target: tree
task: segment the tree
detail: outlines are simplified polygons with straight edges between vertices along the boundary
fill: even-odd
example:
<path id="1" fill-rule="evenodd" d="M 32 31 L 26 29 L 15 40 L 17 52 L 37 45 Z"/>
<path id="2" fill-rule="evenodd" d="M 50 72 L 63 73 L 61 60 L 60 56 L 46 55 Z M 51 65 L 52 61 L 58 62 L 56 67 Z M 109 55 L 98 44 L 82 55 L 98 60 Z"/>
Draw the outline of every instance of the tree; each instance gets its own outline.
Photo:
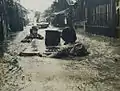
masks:
<path id="1" fill-rule="evenodd" d="M 7 0 L 7 9 L 9 20 L 10 27 L 12 31 L 22 30 L 23 29 L 23 25 L 25 24 L 23 24 L 25 19 L 24 18 L 24 17 L 26 13 L 24 7 L 19 4 L 19 3 L 12 0 Z"/>
<path id="2" fill-rule="evenodd" d="M 22 30 L 23 28 L 23 22 L 25 21 L 24 16 L 26 13 L 25 11 L 28 11 L 24 9 L 23 8 L 19 3 L 14 1 L 15 0 L 0 0 L 0 39 L 4 40 L 4 38 L 8 35 L 8 31 L 10 30 L 13 31 Z"/>
<path id="3" fill-rule="evenodd" d="M 51 3 L 51 6 L 47 9 L 44 11 L 44 17 L 49 17 L 50 16 L 57 11 L 58 11 L 58 2 L 54 1 L 52 5 Z"/>

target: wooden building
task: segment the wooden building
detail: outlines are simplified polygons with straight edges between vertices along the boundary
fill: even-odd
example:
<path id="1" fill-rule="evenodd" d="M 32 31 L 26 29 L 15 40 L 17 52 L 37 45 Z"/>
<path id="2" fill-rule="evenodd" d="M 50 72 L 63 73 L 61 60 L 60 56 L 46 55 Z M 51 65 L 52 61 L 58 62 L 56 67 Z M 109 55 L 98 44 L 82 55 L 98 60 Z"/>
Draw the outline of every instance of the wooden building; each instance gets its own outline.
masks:
<path id="1" fill-rule="evenodd" d="M 118 9 L 120 3 L 119 3 L 120 1 L 118 0 L 77 0 L 77 1 L 74 6 L 75 6 L 73 10 L 73 19 L 74 23 L 77 22 L 84 22 L 85 27 L 85 31 L 91 33 L 99 35 L 102 35 L 112 37 L 116 37 L 118 33 L 117 29 L 116 31 L 116 26 L 119 27 L 120 25 L 120 12 L 119 7 Z M 58 1 L 58 5 L 60 8 L 60 10 L 64 10 L 70 6 L 68 3 L 69 0 L 56 0 Z M 117 7 L 117 12 L 116 9 L 116 5 Z M 119 29 L 120 31 L 120 28 Z"/>
<path id="2" fill-rule="evenodd" d="M 87 16 L 86 18 L 86 22 L 87 20 L 85 27 L 86 32 L 88 32 L 99 35 L 103 35 L 111 37 L 116 37 L 116 11 L 115 0 L 85 0 L 86 16 Z"/>

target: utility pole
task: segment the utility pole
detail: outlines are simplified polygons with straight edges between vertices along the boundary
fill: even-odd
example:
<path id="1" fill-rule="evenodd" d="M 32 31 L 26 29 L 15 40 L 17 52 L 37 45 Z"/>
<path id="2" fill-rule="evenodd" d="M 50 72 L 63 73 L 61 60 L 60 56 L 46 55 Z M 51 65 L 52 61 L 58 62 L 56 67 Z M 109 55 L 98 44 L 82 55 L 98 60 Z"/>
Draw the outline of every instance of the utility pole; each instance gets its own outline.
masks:
<path id="1" fill-rule="evenodd" d="M 112 21 L 111 28 L 115 37 L 116 37 L 116 1 L 115 0 L 111 0 L 111 19 Z"/>

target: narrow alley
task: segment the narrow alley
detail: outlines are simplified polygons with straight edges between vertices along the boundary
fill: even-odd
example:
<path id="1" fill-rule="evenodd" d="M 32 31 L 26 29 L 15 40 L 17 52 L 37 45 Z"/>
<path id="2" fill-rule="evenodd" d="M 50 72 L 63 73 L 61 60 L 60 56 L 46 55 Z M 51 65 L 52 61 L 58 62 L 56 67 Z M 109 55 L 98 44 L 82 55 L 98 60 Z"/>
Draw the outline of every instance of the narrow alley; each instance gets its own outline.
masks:
<path id="1" fill-rule="evenodd" d="M 96 0 L 98 1 L 91 0 L 91 2 L 87 0 L 56 0 L 52 2 L 52 0 L 48 2 L 46 0 L 37 2 L 33 5 L 33 1 L 23 0 L 18 1 L 13 4 L 13 0 L 8 1 L 2 0 L 7 2 L 1 3 L 0 1 L 0 5 L 4 4 L 4 9 L 8 12 L 13 9 L 14 13 L 10 16 L 5 12 L 0 12 L 1 26 L 6 28 L 7 25 L 8 30 L 0 28 L 0 32 L 6 32 L 1 36 L 4 37 L 2 42 L 0 42 L 0 54 L 2 54 L 0 58 L 0 91 L 120 91 L 120 46 L 119 25 L 120 21 L 118 20 L 115 26 L 115 19 L 119 18 L 119 16 L 116 17 L 113 13 L 115 12 L 116 5 L 113 0 L 108 0 L 104 2 L 104 0 Z M 119 11 L 119 5 L 119 0 L 115 2 L 117 2 L 117 11 Z M 7 18 L 2 17 L 6 13 Z M 18 16 L 11 17 L 16 13 Z M 20 7 L 14 7 L 14 4 Z M 21 11 L 20 13 L 15 11 L 17 10 Z M 12 1 L 12 7 L 10 5 Z M 40 6 L 43 6 L 42 10 Z M 20 25 L 16 27 L 16 24 Z M 5 25 L 3 24 L 5 20 Z M 116 13 L 119 15 L 119 12 Z M 15 21 L 16 18 L 17 24 Z M 18 32 L 18 28 L 20 29 Z M 11 21 L 10 23 L 9 18 Z"/>

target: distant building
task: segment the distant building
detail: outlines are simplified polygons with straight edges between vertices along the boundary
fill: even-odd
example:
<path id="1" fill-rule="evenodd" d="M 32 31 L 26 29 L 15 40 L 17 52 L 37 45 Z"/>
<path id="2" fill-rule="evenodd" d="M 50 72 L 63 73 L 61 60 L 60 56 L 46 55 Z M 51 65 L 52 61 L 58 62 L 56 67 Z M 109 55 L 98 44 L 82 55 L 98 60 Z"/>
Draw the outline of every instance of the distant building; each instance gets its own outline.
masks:
<path id="1" fill-rule="evenodd" d="M 77 19 L 81 22 L 85 21 L 85 31 L 91 33 L 99 35 L 103 35 L 111 37 L 116 37 L 116 11 L 115 0 L 78 0 L 77 5 L 76 15 Z"/>

